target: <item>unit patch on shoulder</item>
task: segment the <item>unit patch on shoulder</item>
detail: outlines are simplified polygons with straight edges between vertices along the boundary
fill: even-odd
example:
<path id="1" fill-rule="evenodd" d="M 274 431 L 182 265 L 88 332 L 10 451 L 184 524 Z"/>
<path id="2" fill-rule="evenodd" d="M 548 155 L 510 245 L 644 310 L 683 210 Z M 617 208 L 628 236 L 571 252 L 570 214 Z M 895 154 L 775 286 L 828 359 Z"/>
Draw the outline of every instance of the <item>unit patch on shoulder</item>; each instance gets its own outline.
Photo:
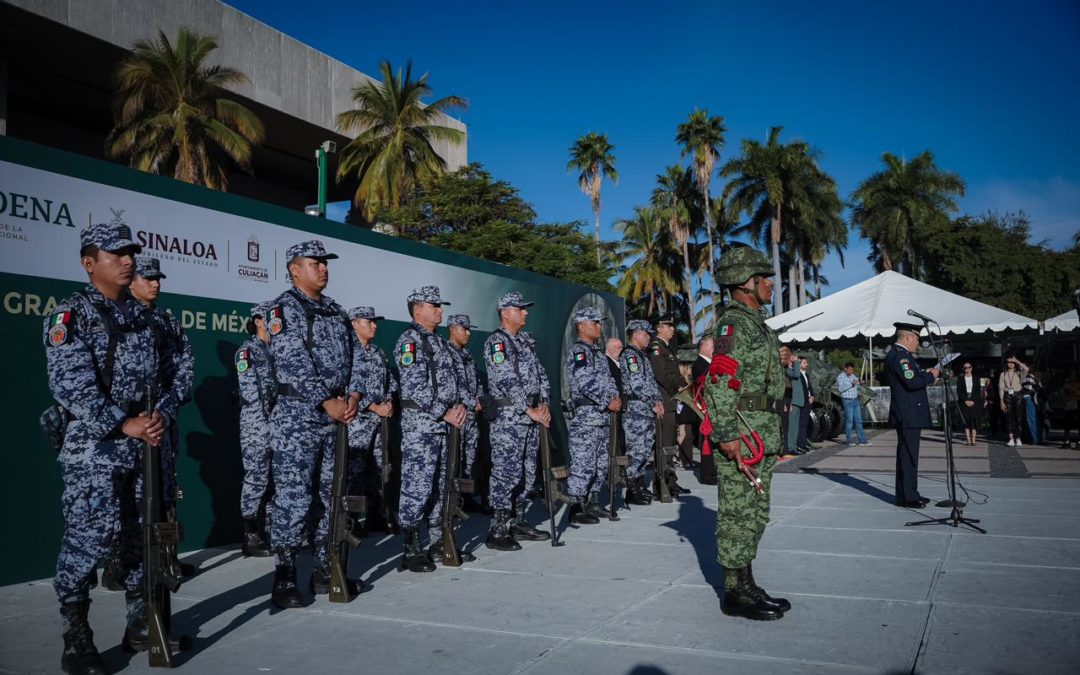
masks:
<path id="1" fill-rule="evenodd" d="M 73 333 L 69 326 L 73 318 L 73 314 L 69 309 L 61 308 L 56 311 L 49 320 L 48 339 L 49 346 L 57 347 L 69 342 Z"/>
<path id="2" fill-rule="evenodd" d="M 248 349 L 242 349 L 237 352 L 236 359 L 236 369 L 238 374 L 243 374 L 249 369 L 250 365 L 249 360 L 250 357 Z"/>
<path id="3" fill-rule="evenodd" d="M 574 353 L 573 364 L 574 362 L 574 368 L 577 369 L 583 367 L 587 365 L 587 355 L 583 352 L 579 351 Z"/>
<path id="4" fill-rule="evenodd" d="M 277 335 L 283 331 L 286 327 L 283 310 L 282 306 L 275 306 L 269 312 L 269 317 L 266 324 L 267 330 L 270 335 Z"/>
<path id="5" fill-rule="evenodd" d="M 506 360 L 506 344 L 502 341 L 493 342 L 490 348 L 490 358 L 492 363 L 496 365 L 503 364 Z"/>
<path id="6" fill-rule="evenodd" d="M 734 334 L 734 326 L 729 324 L 725 324 L 727 325 L 722 325 L 717 328 L 716 333 L 716 337 L 733 336 Z"/>
<path id="7" fill-rule="evenodd" d="M 654 346 L 652 349 L 652 355 L 657 357 L 661 355 L 661 352 L 659 346 Z"/>
<path id="8" fill-rule="evenodd" d="M 639 363 L 637 357 L 632 355 L 628 357 L 628 368 L 631 373 L 638 373 L 641 368 Z"/>
<path id="9" fill-rule="evenodd" d="M 412 342 L 407 342 L 402 345 L 400 351 L 400 364 L 407 367 L 413 364 L 415 360 L 416 345 Z"/>

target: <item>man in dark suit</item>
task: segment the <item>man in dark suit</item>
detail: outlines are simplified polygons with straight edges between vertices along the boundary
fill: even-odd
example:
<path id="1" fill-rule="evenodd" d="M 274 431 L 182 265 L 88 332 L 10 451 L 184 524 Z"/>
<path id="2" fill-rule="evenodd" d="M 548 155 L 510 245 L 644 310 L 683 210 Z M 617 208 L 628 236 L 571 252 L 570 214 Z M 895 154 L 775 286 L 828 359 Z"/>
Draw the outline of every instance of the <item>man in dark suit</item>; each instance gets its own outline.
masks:
<path id="1" fill-rule="evenodd" d="M 929 504 L 929 500 L 918 493 L 918 465 L 921 430 L 932 426 L 926 387 L 940 377 L 940 370 L 936 367 L 924 371 L 918 364 L 914 355 L 918 348 L 921 326 L 899 322 L 894 324 L 896 328 L 895 343 L 885 357 L 885 378 L 891 392 L 889 420 L 897 431 L 897 449 L 895 499 L 898 506 L 920 508 Z"/>
<path id="2" fill-rule="evenodd" d="M 625 393 L 621 370 L 619 364 L 619 359 L 624 347 L 623 343 L 618 337 L 612 337 L 607 340 L 605 347 L 605 354 L 607 358 L 607 364 L 614 380 L 620 397 L 625 397 Z M 626 453 L 625 437 L 621 422 L 618 424 L 613 432 L 617 434 L 617 446 L 622 454 Z"/>
<path id="3" fill-rule="evenodd" d="M 664 411 L 661 425 L 663 446 L 668 447 L 676 445 L 677 432 L 676 419 L 676 402 L 673 397 L 687 384 L 679 371 L 677 358 L 670 344 L 675 334 L 674 318 L 669 314 L 658 318 L 656 326 L 656 335 L 651 342 L 649 355 L 655 378 L 659 387 Z"/>
<path id="4" fill-rule="evenodd" d="M 701 450 L 701 455 L 699 469 L 699 482 L 708 485 L 717 485 L 716 465 L 710 448 L 706 455 L 705 439 L 700 432 L 700 419 L 691 426 L 693 441 Z M 701 339 L 698 344 L 698 355 L 691 367 L 692 390 L 696 392 L 708 370 L 712 359 L 714 348 L 714 339 L 710 335 Z"/>

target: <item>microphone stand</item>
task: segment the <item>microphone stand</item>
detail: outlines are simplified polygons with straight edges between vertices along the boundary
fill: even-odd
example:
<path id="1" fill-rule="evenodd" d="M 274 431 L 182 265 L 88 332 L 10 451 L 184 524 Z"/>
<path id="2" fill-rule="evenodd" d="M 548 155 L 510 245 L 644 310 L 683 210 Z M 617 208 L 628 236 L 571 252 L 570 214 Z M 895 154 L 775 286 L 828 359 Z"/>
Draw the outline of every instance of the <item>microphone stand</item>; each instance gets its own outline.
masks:
<path id="1" fill-rule="evenodd" d="M 951 507 L 950 515 L 946 517 L 907 522 L 905 526 L 914 526 L 934 524 L 943 524 L 957 527 L 962 524 L 980 533 L 986 534 L 986 530 L 976 525 L 980 520 L 963 517 L 963 508 L 967 503 L 957 500 L 957 477 L 953 445 L 951 408 L 955 405 L 959 411 L 959 402 L 954 400 L 951 392 L 950 371 L 944 360 L 945 353 L 939 326 L 937 334 L 931 326 L 931 321 L 922 316 L 918 318 L 922 318 L 938 363 L 942 365 L 941 376 L 944 386 L 944 402 L 942 412 L 942 417 L 946 451 L 948 499 L 937 503 L 938 507 Z"/>

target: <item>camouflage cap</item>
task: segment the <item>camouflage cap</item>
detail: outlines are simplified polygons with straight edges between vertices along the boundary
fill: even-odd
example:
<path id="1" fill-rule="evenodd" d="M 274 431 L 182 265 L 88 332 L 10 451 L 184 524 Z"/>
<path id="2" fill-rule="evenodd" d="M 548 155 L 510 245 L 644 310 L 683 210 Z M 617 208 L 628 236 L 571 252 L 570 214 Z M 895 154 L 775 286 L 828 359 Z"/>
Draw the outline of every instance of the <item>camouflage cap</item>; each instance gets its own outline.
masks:
<path id="1" fill-rule="evenodd" d="M 109 252 L 113 252 L 127 248 L 134 248 L 136 253 L 141 252 L 142 247 L 133 240 L 131 230 L 126 224 L 118 223 L 100 223 L 91 225 L 81 231 L 80 236 L 80 246 L 84 248 L 90 246 L 95 246 L 100 249 Z"/>
<path id="2" fill-rule="evenodd" d="M 723 254 L 716 271 L 718 284 L 722 286 L 736 286 L 742 284 L 750 278 L 757 275 L 766 276 L 773 276 L 774 272 L 768 259 L 763 253 L 749 247 L 738 247 Z"/>
<path id="3" fill-rule="evenodd" d="M 135 257 L 136 275 L 148 280 L 163 279 L 167 278 L 165 274 L 161 272 L 160 260 L 149 256 L 144 256 L 140 255 Z"/>
<path id="4" fill-rule="evenodd" d="M 627 335 L 631 335 L 636 331 L 644 331 L 650 335 L 654 334 L 654 328 L 648 321 L 637 319 L 628 322 L 626 329 Z"/>
<path id="5" fill-rule="evenodd" d="M 452 304 L 441 298 L 440 290 L 438 286 L 423 286 L 412 291 L 407 298 L 407 302 L 423 302 L 435 305 L 448 305 Z"/>
<path id="6" fill-rule="evenodd" d="M 385 316 L 376 315 L 375 308 L 368 306 L 360 306 L 352 308 L 348 313 L 349 320 L 358 319 L 364 319 L 372 321 L 379 321 L 385 319 Z"/>
<path id="7" fill-rule="evenodd" d="M 324 260 L 337 259 L 339 256 L 335 254 L 327 253 L 322 241 L 317 239 L 298 243 L 289 247 L 286 252 L 286 260 L 291 261 L 298 257 L 305 257 Z"/>
<path id="8" fill-rule="evenodd" d="M 472 324 L 469 315 L 463 314 L 450 315 L 447 321 L 447 326 L 458 326 L 469 329 L 475 329 L 480 327 Z"/>
<path id="9" fill-rule="evenodd" d="M 573 314 L 573 321 L 575 324 L 585 322 L 603 322 L 604 319 L 601 313 L 596 307 L 587 306 L 579 309 Z"/>
<path id="10" fill-rule="evenodd" d="M 267 313 L 272 305 L 268 300 L 254 305 L 250 309 L 250 315 L 252 319 L 259 318 L 265 318 Z"/>
<path id="11" fill-rule="evenodd" d="M 501 296 L 498 301 L 497 309 L 514 308 L 525 308 L 533 306 L 536 303 L 526 301 L 520 292 L 516 291 L 509 291 Z"/>

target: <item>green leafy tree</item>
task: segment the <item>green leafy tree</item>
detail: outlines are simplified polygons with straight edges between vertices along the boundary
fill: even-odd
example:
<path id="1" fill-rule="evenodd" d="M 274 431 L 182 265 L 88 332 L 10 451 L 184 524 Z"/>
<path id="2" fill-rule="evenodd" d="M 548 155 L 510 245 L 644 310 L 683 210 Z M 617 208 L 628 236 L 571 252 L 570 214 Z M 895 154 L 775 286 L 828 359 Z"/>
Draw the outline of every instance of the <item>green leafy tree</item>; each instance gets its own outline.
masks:
<path id="1" fill-rule="evenodd" d="M 687 122 L 677 125 L 676 142 L 682 146 L 682 157 L 692 156 L 692 165 L 705 209 L 705 222 L 708 238 L 710 286 L 710 305 L 715 306 L 715 257 L 713 249 L 713 223 L 709 191 L 713 170 L 723 148 L 726 129 L 723 116 L 709 116 L 707 110 L 694 110 L 690 115 Z"/>
<path id="2" fill-rule="evenodd" d="M 806 190 L 815 183 L 814 175 L 820 173 L 807 143 L 800 141 L 783 143 L 778 140 L 783 127 L 770 128 L 767 141 L 764 145 L 754 140 L 742 140 L 741 154 L 727 163 L 721 170 L 721 175 L 730 178 L 724 193 L 732 219 L 745 212 L 751 219 L 741 230 L 750 234 L 754 240 L 761 240 L 767 226 L 776 283 L 782 282 L 780 245 L 783 241 L 783 223 L 792 221 L 788 212 L 808 208 L 803 202 L 807 199 Z M 774 314 L 779 314 L 783 305 L 782 297 L 773 297 Z"/>
<path id="3" fill-rule="evenodd" d="M 931 152 L 925 151 L 909 162 L 890 153 L 882 154 L 884 169 L 864 180 L 852 195 L 852 222 L 860 227 L 862 235 L 873 243 L 871 259 L 879 271 L 896 269 L 914 277 L 919 276 L 921 247 L 920 243 L 930 228 L 941 227 L 948 223 L 949 217 L 959 209 L 955 198 L 965 195 L 965 183 L 958 174 L 944 171 L 937 167 Z"/>
<path id="4" fill-rule="evenodd" d="M 451 110 L 468 108 L 466 100 L 457 96 L 446 96 L 425 105 L 421 99 L 431 94 L 427 73 L 413 80 L 411 63 L 407 64 L 403 75 L 400 68 L 395 72 L 387 60 L 380 64 L 381 81 L 366 81 L 352 88 L 352 99 L 357 108 L 340 113 L 336 119 L 337 129 L 344 134 L 357 134 L 341 151 L 337 174 L 338 182 L 353 175 L 360 181 L 353 199 L 365 219 L 372 221 L 379 208 L 399 208 L 421 183 L 444 172 L 447 164 L 434 150 L 433 143 L 439 141 L 460 144 L 465 138 L 463 131 L 443 125 L 443 115 Z"/>
<path id="5" fill-rule="evenodd" d="M 160 30 L 157 39 L 137 41 L 131 54 L 121 62 L 115 73 L 114 126 L 104 142 L 107 157 L 124 160 L 139 170 L 172 176 L 179 180 L 223 191 L 228 189 L 227 173 L 230 161 L 250 174 L 253 147 L 263 142 L 264 126 L 253 112 L 229 97 L 229 88 L 249 81 L 239 69 L 205 63 L 218 45 L 215 39 L 181 28 L 174 43 Z"/>
<path id="6" fill-rule="evenodd" d="M 600 290 L 613 291 L 611 283 L 612 268 L 598 264 L 593 240 L 582 231 L 583 223 L 537 224 L 533 208 L 520 197 L 516 188 L 504 181 L 496 180 L 477 162 L 454 171 L 435 176 L 415 190 L 407 203 L 397 209 L 384 209 L 377 214 L 377 219 L 390 225 L 404 237 L 490 261 L 540 273 Z"/>
<path id="7" fill-rule="evenodd" d="M 568 171 L 579 171 L 578 182 L 580 190 L 589 197 L 594 216 L 595 226 L 595 236 L 597 261 L 600 265 L 601 246 L 600 233 L 601 187 L 604 176 L 614 183 L 618 184 L 618 175 L 615 165 L 614 147 L 609 141 L 606 135 L 593 132 L 589 132 L 577 140 L 570 150 L 571 159 L 567 166 Z"/>
<path id="8" fill-rule="evenodd" d="M 989 213 L 978 217 L 964 216 L 939 227 L 929 229 L 920 242 L 920 249 L 927 282 L 963 296 L 1032 318 L 1043 319 L 1062 313 L 1071 307 L 1072 292 L 1080 285 L 1080 244 L 1061 251 L 1053 250 L 1045 242 L 1031 243 L 1030 238 L 1030 222 L 1023 213 L 1001 215 Z"/>

